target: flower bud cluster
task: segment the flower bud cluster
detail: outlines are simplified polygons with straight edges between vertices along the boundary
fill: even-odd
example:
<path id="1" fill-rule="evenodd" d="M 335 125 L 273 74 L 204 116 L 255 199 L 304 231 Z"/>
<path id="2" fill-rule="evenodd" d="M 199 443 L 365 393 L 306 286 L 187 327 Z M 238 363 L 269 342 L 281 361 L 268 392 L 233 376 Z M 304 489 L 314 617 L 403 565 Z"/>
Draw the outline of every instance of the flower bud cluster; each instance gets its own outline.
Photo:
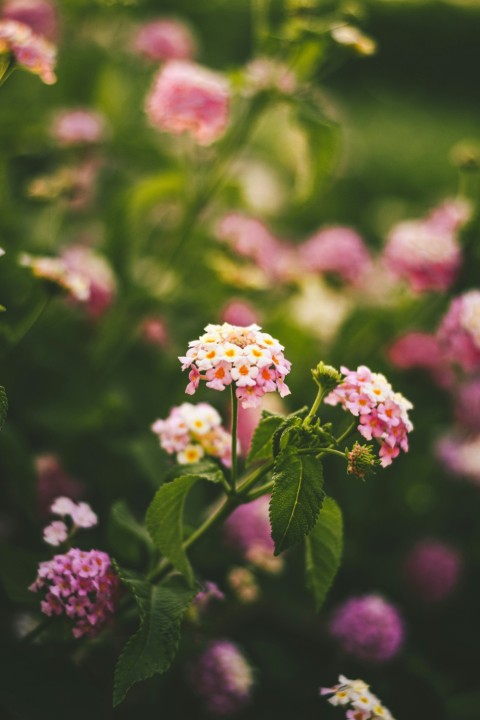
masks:
<path id="1" fill-rule="evenodd" d="M 408 452 L 408 441 L 407 434 L 414 428 L 407 413 L 413 406 L 403 395 L 394 392 L 390 384 L 382 374 L 372 372 L 367 366 L 359 366 L 356 371 L 352 371 L 342 366 L 341 371 L 347 378 L 325 398 L 325 403 L 335 406 L 340 403 L 343 408 L 359 418 L 358 430 L 366 440 L 377 439 L 381 445 L 379 453 L 381 465 L 385 467 L 391 464 L 392 460 L 398 456 L 401 450 Z"/>
<path id="2" fill-rule="evenodd" d="M 189 378 L 190 382 L 186 389 L 187 394 L 194 394 L 202 379 L 206 381 L 206 386 L 212 389 L 223 391 L 225 387 L 233 383 L 236 388 L 236 397 L 241 400 L 243 408 L 259 406 L 263 394 L 276 391 L 283 397 L 291 393 L 283 378 L 290 372 L 291 364 L 283 355 L 284 346 L 269 334 L 261 332 L 261 328 L 255 324 L 244 327 L 224 323 L 223 325 L 207 325 L 205 329 L 206 333 L 197 340 L 190 342 L 186 356 L 179 358 L 182 363 L 182 370 L 190 369 Z"/>
<path id="3" fill-rule="evenodd" d="M 205 454 L 218 458 L 228 467 L 231 463 L 231 436 L 221 425 L 221 418 L 217 411 L 210 405 L 206 403 L 200 403 L 196 405 L 189 403 L 183 403 L 182 405 L 174 407 L 165 420 L 159 419 L 152 424 L 152 431 L 158 435 L 162 448 L 171 454 L 176 453 L 177 461 L 182 464 L 194 463 L 202 459 Z"/>

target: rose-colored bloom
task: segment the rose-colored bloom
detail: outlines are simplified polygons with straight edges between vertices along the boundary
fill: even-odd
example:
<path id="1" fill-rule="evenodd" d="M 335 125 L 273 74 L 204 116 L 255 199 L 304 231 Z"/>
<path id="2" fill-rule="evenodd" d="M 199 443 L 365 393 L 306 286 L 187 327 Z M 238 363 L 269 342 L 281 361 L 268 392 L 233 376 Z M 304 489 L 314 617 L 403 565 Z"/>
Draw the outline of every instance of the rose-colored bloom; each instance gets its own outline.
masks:
<path id="1" fill-rule="evenodd" d="M 397 608 L 378 595 L 368 595 L 359 597 L 353 597 L 338 607 L 333 616 L 329 628 L 329 632 L 339 643 L 343 651 L 362 660 L 373 662 L 384 662 L 392 659 L 399 651 L 404 639 L 404 626 L 402 618 Z"/>
<path id="2" fill-rule="evenodd" d="M 37 478 L 37 487 L 39 514 L 43 517 L 48 515 L 49 511 L 62 516 L 67 513 L 59 512 L 50 507 L 55 498 L 67 500 L 71 507 L 74 502 L 68 498 L 77 500 L 81 497 L 83 490 L 82 484 L 68 475 L 62 466 L 58 458 L 52 454 L 45 454 L 35 458 L 35 466 Z"/>
<path id="3" fill-rule="evenodd" d="M 438 441 L 435 449 L 437 457 L 445 468 L 455 475 L 469 479 L 475 484 L 480 484 L 480 436 L 469 437 L 453 433 L 443 437 Z"/>
<path id="4" fill-rule="evenodd" d="M 390 712 L 370 690 L 370 687 L 361 679 L 351 680 L 343 675 L 339 675 L 339 683 L 329 688 L 320 688 L 320 696 L 330 695 L 328 702 L 334 706 L 339 706 L 343 708 L 349 708 L 346 713 L 347 720 L 388 720 L 395 720 Z"/>
<path id="5" fill-rule="evenodd" d="M 61 258 L 69 272 L 80 278 L 88 288 L 88 299 L 86 303 L 87 310 L 91 317 L 96 318 L 100 317 L 112 303 L 115 297 L 116 289 L 115 277 L 111 268 L 105 258 L 93 250 L 83 245 L 75 245 L 64 250 L 61 254 Z"/>
<path id="6" fill-rule="evenodd" d="M 425 540 L 418 543 L 409 554 L 404 565 L 404 575 L 408 585 L 415 594 L 424 601 L 433 603 L 441 601 L 451 595 L 457 587 L 460 579 L 462 568 L 462 558 L 458 551 L 446 543 L 436 540 Z"/>
<path id="7" fill-rule="evenodd" d="M 251 698 L 254 680 L 252 669 L 243 655 L 235 644 L 227 640 L 217 640 L 212 642 L 197 660 L 190 673 L 190 677 L 193 687 L 204 702 L 208 711 L 216 715 L 225 716 L 232 714 L 246 706 Z"/>
<path id="8" fill-rule="evenodd" d="M 182 463 L 191 463 L 200 460 L 204 454 L 219 458 L 227 466 L 231 465 L 231 436 L 221 425 L 221 418 L 217 411 L 210 405 L 206 403 L 200 403 L 196 406 L 188 402 L 181 405 L 173 408 L 165 420 L 160 419 L 155 421 L 152 426 L 152 431 L 158 435 L 161 445 L 166 452 L 177 455 L 177 462 Z"/>
<path id="9" fill-rule="evenodd" d="M 171 60 L 158 73 L 146 101 L 146 111 L 153 126 L 161 130 L 177 135 L 188 131 L 200 145 L 207 145 L 219 139 L 226 129 L 229 117 L 230 91 L 226 79 L 220 75 L 202 67 L 186 61 Z"/>
<path id="10" fill-rule="evenodd" d="M 44 36 L 51 41 L 55 41 L 58 34 L 58 18 L 56 9 L 52 3 L 47 0 L 7 0 L 1 10 L 1 14 L 3 18 L 16 21 L 24 24 L 30 27 L 35 34 Z"/>
<path id="11" fill-rule="evenodd" d="M 244 326 L 252 325 L 258 321 L 258 315 L 254 308 L 247 302 L 239 299 L 233 299 L 223 309 L 221 315 L 222 321 L 233 325 Z"/>
<path id="12" fill-rule="evenodd" d="M 480 290 L 471 290 L 453 300 L 438 330 L 438 338 L 445 356 L 449 360 L 458 365 L 466 371 L 470 372 L 480 368 Z"/>
<path id="13" fill-rule="evenodd" d="M 64 522 L 60 521 L 53 521 L 50 525 L 45 528 L 44 527 L 43 536 L 44 541 L 53 546 L 58 546 L 67 539 L 68 535 L 68 529 Z"/>
<path id="14" fill-rule="evenodd" d="M 45 84 L 52 84 L 56 82 L 54 70 L 56 59 L 56 48 L 45 38 L 34 33 L 28 25 L 14 20 L 0 20 L 0 55 L 7 53 L 12 53 L 19 67 L 39 76 Z"/>
<path id="15" fill-rule="evenodd" d="M 69 147 L 79 145 L 85 145 L 97 143 L 103 139 L 105 131 L 105 121 L 102 115 L 88 108 L 77 108 L 64 110 L 58 113 L 52 122 L 51 133 L 53 138 L 61 147 Z"/>
<path id="16" fill-rule="evenodd" d="M 186 356 L 180 358 L 183 370 L 189 369 L 190 382 L 185 392 L 192 395 L 198 387 L 201 380 L 206 380 L 206 387 L 222 391 L 233 382 L 236 387 L 236 395 L 241 401 L 243 408 L 255 407 L 259 405 L 263 394 L 277 390 L 282 398 L 291 392 L 283 380 L 290 371 L 291 364 L 283 355 L 284 348 L 277 340 L 268 334 L 261 332 L 261 328 L 255 324 L 244 327 L 223 323 L 223 325 L 207 325 L 205 329 L 206 333 L 197 340 L 190 342 Z"/>
<path id="17" fill-rule="evenodd" d="M 72 632 L 76 639 L 83 636 L 94 637 L 99 634 L 104 627 L 112 621 L 119 595 L 120 581 L 113 569 L 109 555 L 99 550 L 84 551 L 74 547 L 65 554 L 54 556 L 52 560 L 40 563 L 36 581 L 28 588 L 34 592 L 42 592 L 41 611 L 47 615 L 67 616 L 73 625 Z"/>
<path id="18" fill-rule="evenodd" d="M 299 250 L 303 265 L 306 271 L 310 272 L 331 273 L 337 275 L 347 283 L 358 284 L 369 269 L 371 264 L 370 255 L 360 235 L 349 227 L 331 226 L 321 230 L 301 245 Z"/>
<path id="19" fill-rule="evenodd" d="M 50 508 L 50 512 L 54 514 L 59 515 L 63 517 L 68 515 L 71 516 L 74 511 L 76 504 L 68 497 L 64 496 L 60 496 L 55 499 Z"/>
<path id="20" fill-rule="evenodd" d="M 275 90 L 284 94 L 288 95 L 294 92 L 297 88 L 297 78 L 294 72 L 286 65 L 271 58 L 265 57 L 259 57 L 250 62 L 245 69 L 245 76 L 246 90 L 248 94 L 261 91 L 270 90 Z"/>
<path id="21" fill-rule="evenodd" d="M 168 331 L 164 319 L 158 316 L 152 316 L 144 319 L 140 326 L 140 333 L 143 340 L 149 344 L 160 347 L 164 347 L 168 344 L 169 338 Z"/>
<path id="22" fill-rule="evenodd" d="M 195 54 L 195 42 L 192 33 L 186 25 L 177 20 L 167 19 L 161 19 L 146 23 L 140 27 L 135 38 L 134 45 L 135 51 L 152 61 L 176 60 L 191 60 Z"/>
<path id="23" fill-rule="evenodd" d="M 440 205 L 432 210 L 428 217 L 428 222 L 430 226 L 442 231 L 455 233 L 459 230 L 470 220 L 472 213 L 471 205 L 466 201 L 462 199 L 447 199 Z"/>
<path id="24" fill-rule="evenodd" d="M 423 369 L 431 373 L 433 380 L 441 387 L 450 387 L 455 378 L 443 355 L 441 344 L 436 336 L 421 332 L 409 332 L 396 340 L 388 349 L 388 358 L 393 365 L 402 369 L 411 369 L 416 368 Z"/>
<path id="25" fill-rule="evenodd" d="M 87 503 L 82 502 L 74 506 L 74 507 L 70 513 L 75 526 L 82 528 L 91 528 L 98 524 L 98 517 Z"/>
<path id="26" fill-rule="evenodd" d="M 342 373 L 346 376 L 345 380 L 330 393 L 325 399 L 324 403 L 335 406 L 339 404 L 359 419 L 358 431 L 367 440 L 374 438 L 381 444 L 379 453 L 381 465 L 385 467 L 391 464 L 392 460 L 398 456 L 401 450 L 408 452 L 408 433 L 414 429 L 409 417 L 408 412 L 413 406 L 404 396 L 393 391 L 392 387 L 383 375 L 372 372 L 367 366 L 359 366 L 356 371 L 351 371 L 347 368 L 341 367 Z"/>

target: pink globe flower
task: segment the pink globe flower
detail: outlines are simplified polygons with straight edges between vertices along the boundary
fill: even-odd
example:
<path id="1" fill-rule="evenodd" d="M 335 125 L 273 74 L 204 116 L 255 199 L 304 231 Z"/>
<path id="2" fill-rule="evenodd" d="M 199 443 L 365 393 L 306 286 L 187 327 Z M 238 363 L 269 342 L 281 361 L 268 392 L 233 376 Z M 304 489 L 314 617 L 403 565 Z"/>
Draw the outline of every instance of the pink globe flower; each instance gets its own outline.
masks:
<path id="1" fill-rule="evenodd" d="M 65 554 L 54 556 L 52 560 L 40 563 L 36 580 L 29 588 L 32 592 L 41 592 L 43 597 L 41 604 L 41 611 L 48 616 L 65 616 L 72 624 L 72 633 L 75 638 L 97 636 L 113 619 L 120 592 L 120 581 L 113 569 L 112 563 L 108 554 L 98 550 L 84 551 L 73 547 Z"/>
<path id="2" fill-rule="evenodd" d="M 160 130 L 177 135 L 187 132 L 201 145 L 208 145 L 217 140 L 222 136 L 227 126 L 229 118 L 230 92 L 227 80 L 219 74 L 187 61 L 173 60 L 166 63 L 156 76 L 153 86 L 146 100 L 146 111 L 152 125 Z"/>
<path id="3" fill-rule="evenodd" d="M 29 26 L 16 20 L 0 19 L 0 54 L 12 54 L 19 67 L 33 74 L 37 74 L 45 84 L 55 84 L 56 78 L 54 71 L 57 51 L 55 46 L 42 36 L 34 33 Z"/>
<path id="4" fill-rule="evenodd" d="M 136 52 L 150 60 L 156 61 L 175 60 L 191 60 L 195 54 L 195 42 L 192 33 L 186 25 L 176 20 L 168 19 L 159 19 L 142 25 L 138 30 L 134 42 L 134 48 Z"/>
<path id="5" fill-rule="evenodd" d="M 76 108 L 62 111 L 56 115 L 52 125 L 51 132 L 53 138 L 61 147 L 69 147 L 79 145 L 85 145 L 98 143 L 104 138 L 105 130 L 105 119 L 98 113 L 86 108 Z"/>
<path id="6" fill-rule="evenodd" d="M 387 353 L 389 361 L 396 367 L 407 370 L 417 368 L 428 371 L 436 383 L 441 387 L 450 387 L 454 381 L 454 375 L 445 360 L 439 340 L 435 336 L 420 332 L 410 332 L 398 338 L 389 348 Z"/>
<path id="7" fill-rule="evenodd" d="M 303 265 L 306 271 L 310 272 L 331 273 L 338 275 L 343 281 L 353 284 L 359 283 L 372 264 L 370 255 L 360 235 L 349 227 L 331 226 L 321 230 L 301 245 L 299 250 Z"/>
<path id="8" fill-rule="evenodd" d="M 377 663 L 388 661 L 395 657 L 403 644 L 404 636 L 404 625 L 402 617 L 396 607 L 377 594 L 350 598 L 337 608 L 330 623 L 329 630 L 332 637 L 336 639 L 344 652 L 361 660 Z"/>
<path id="9" fill-rule="evenodd" d="M 2 17 L 9 20 L 13 20 L 24 24 L 30 27 L 35 34 L 43 36 L 52 41 L 56 41 L 58 34 L 58 18 L 55 6 L 47 0 L 7 0 L 4 5 L 1 11 Z"/>
<path id="10" fill-rule="evenodd" d="M 439 327 L 437 335 L 444 355 L 449 361 L 459 366 L 468 373 L 480 369 L 480 290 L 471 290 L 453 300 Z"/>
<path id="11" fill-rule="evenodd" d="M 112 270 L 105 258 L 87 246 L 75 245 L 65 249 L 60 256 L 68 271 L 81 279 L 88 289 L 88 297 L 85 302 L 88 313 L 93 318 L 98 318 L 103 315 L 113 302 L 116 294 L 116 281 Z"/>
<path id="12" fill-rule="evenodd" d="M 235 644 L 227 640 L 216 640 L 210 644 L 200 656 L 190 671 L 190 679 L 194 688 L 203 701 L 208 711 L 216 716 L 228 716 L 246 707 L 251 699 L 254 681 L 253 672 L 248 662 Z"/>
<path id="13" fill-rule="evenodd" d="M 406 582 L 415 595 L 426 602 L 433 603 L 439 602 L 450 596 L 456 589 L 460 580 L 462 569 L 462 559 L 459 552 L 447 544 L 437 540 L 425 540 L 418 543 L 407 556 L 404 566 L 404 574 Z"/>

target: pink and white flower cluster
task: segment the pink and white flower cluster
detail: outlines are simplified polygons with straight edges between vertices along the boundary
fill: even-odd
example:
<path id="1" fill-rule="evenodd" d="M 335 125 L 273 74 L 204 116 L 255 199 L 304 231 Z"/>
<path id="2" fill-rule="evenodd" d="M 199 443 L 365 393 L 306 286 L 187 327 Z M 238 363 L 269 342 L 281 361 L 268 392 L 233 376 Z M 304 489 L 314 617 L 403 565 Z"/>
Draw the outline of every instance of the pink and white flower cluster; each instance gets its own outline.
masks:
<path id="1" fill-rule="evenodd" d="M 72 633 L 76 639 L 83 636 L 95 637 L 113 618 L 120 591 L 120 581 L 113 569 L 111 559 L 107 553 L 97 550 L 84 551 L 73 547 L 65 554 L 55 555 L 51 560 L 40 563 L 36 580 L 29 588 L 32 592 L 42 592 L 44 596 L 41 602 L 41 611 L 48 616 L 65 616 L 73 622 Z"/>
<path id="2" fill-rule="evenodd" d="M 453 282 L 461 263 L 461 250 L 457 235 L 457 231 L 468 218 L 468 207 L 450 200 L 434 210 L 424 219 L 401 222 L 391 230 L 385 250 L 385 260 L 393 273 L 406 280 L 415 292 L 440 291 L 448 289 Z"/>
<path id="3" fill-rule="evenodd" d="M 90 294 L 87 281 L 78 273 L 70 270 L 64 260 L 58 257 L 38 256 L 33 256 L 23 252 L 19 261 L 22 266 L 30 268 L 34 276 L 48 281 L 66 290 L 73 299 L 80 302 L 84 302 L 88 301 Z"/>
<path id="4" fill-rule="evenodd" d="M 382 374 L 372 372 L 367 366 L 359 366 L 355 372 L 344 367 L 340 368 L 345 377 L 344 381 L 331 392 L 325 399 L 325 403 L 334 406 L 339 404 L 359 419 L 358 431 L 367 440 L 377 439 L 381 446 L 379 454 L 383 468 L 390 465 L 393 459 L 397 457 L 401 450 L 408 452 L 408 433 L 414 428 L 407 413 L 413 406 L 404 396 L 399 393 L 394 392 L 390 384 Z"/>
<path id="5" fill-rule="evenodd" d="M 210 405 L 206 403 L 200 403 L 196 406 L 188 402 L 173 408 L 165 420 L 159 419 L 154 422 L 151 429 L 158 435 L 161 447 L 171 454 L 176 453 L 177 461 L 182 464 L 187 464 L 197 462 L 203 458 L 205 454 L 218 458 L 228 467 L 231 463 L 231 436 L 221 425 L 221 418 L 217 411 Z"/>
<path id="6" fill-rule="evenodd" d="M 52 124 L 51 133 L 54 140 L 62 147 L 69 147 L 79 145 L 85 145 L 97 143 L 103 139 L 105 131 L 105 121 L 102 115 L 88 108 L 76 108 L 61 111 L 55 117 Z"/>
<path id="7" fill-rule="evenodd" d="M 206 387 L 221 391 L 233 383 L 236 388 L 236 397 L 241 400 L 243 408 L 259 406 L 263 394 L 276 391 L 283 397 L 291 393 L 284 380 L 292 365 L 283 355 L 284 345 L 267 333 L 262 332 L 260 326 L 254 324 L 244 327 L 224 323 L 220 325 L 209 324 L 205 328 L 205 333 L 197 340 L 191 341 L 186 356 L 179 358 L 182 363 L 182 370 L 189 369 L 189 383 L 186 389 L 187 394 L 194 394 L 202 380 L 206 380 Z"/>
<path id="8" fill-rule="evenodd" d="M 138 30 L 134 43 L 134 50 L 151 61 L 180 60 L 191 60 L 195 54 L 195 42 L 192 33 L 186 25 L 178 20 L 162 18 L 143 24 Z"/>
<path id="9" fill-rule="evenodd" d="M 65 520 L 56 520 L 44 529 L 44 541 L 53 546 L 57 546 L 66 541 L 79 528 L 87 529 L 95 526 L 98 522 L 98 518 L 89 505 L 85 502 L 75 503 L 70 498 L 64 497 L 58 497 L 52 504 L 50 508 L 50 512 L 61 517 Z M 65 521 L 68 518 L 70 521 L 70 530 Z"/>
<path id="10" fill-rule="evenodd" d="M 56 40 L 58 33 L 58 18 L 56 9 L 53 3 L 46 0 L 7 0 L 0 11 L 3 18 L 19 22 L 28 26 L 37 34 L 45 37 L 52 41 Z"/>
<path id="11" fill-rule="evenodd" d="M 332 695 L 327 701 L 334 706 L 340 706 L 347 710 L 346 715 L 347 720 L 394 720 L 392 714 L 370 690 L 370 687 L 361 679 L 351 680 L 343 675 L 339 675 L 339 683 L 330 688 L 320 688 L 320 695 Z"/>
<path id="12" fill-rule="evenodd" d="M 146 111 L 152 125 L 161 130 L 177 135 L 188 132 L 199 145 L 207 145 L 219 139 L 224 132 L 228 123 L 230 104 L 230 92 L 228 83 L 224 77 L 205 68 L 185 60 L 171 60 L 164 65 L 155 78 L 153 86 L 146 100 Z"/>
<path id="13" fill-rule="evenodd" d="M 480 290 L 471 290 L 453 300 L 439 328 L 437 335 L 445 356 L 449 361 L 459 366 L 468 373 L 480 369 Z"/>
<path id="14" fill-rule="evenodd" d="M 300 246 L 299 251 L 305 271 L 310 272 L 331 273 L 336 275 L 348 283 L 357 284 L 364 278 L 372 263 L 370 255 L 361 236 L 355 231 L 350 228 L 341 226 L 332 226 L 323 228 Z"/>
<path id="15" fill-rule="evenodd" d="M 38 75 L 45 84 L 52 84 L 56 82 L 54 70 L 56 59 L 56 47 L 42 36 L 35 34 L 29 26 L 16 20 L 0 19 L 0 54 L 12 54 L 17 64 L 22 68 L 34 74 Z"/>

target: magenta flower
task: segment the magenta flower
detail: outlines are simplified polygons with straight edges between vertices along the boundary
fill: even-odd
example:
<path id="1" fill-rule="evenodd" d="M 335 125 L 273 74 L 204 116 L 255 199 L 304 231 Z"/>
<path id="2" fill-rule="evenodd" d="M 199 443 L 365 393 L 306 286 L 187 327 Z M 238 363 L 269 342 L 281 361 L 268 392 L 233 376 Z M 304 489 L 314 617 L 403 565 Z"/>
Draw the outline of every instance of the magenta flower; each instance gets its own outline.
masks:
<path id="1" fill-rule="evenodd" d="M 307 272 L 331 273 L 338 276 L 347 283 L 358 284 L 371 266 L 371 257 L 360 235 L 349 227 L 331 226 L 321 230 L 301 245 L 299 249 L 303 265 Z"/>
<path id="2" fill-rule="evenodd" d="M 446 314 L 441 323 L 437 335 L 446 358 L 467 372 L 471 372 L 480 368 L 480 290 L 471 290 L 458 297 L 453 299 Z"/>
<path id="3" fill-rule="evenodd" d="M 104 138 L 105 130 L 105 121 L 102 115 L 88 108 L 77 108 L 64 110 L 58 113 L 52 122 L 51 133 L 53 138 L 61 147 L 69 147 L 79 145 L 86 145 L 98 143 Z"/>
<path id="4" fill-rule="evenodd" d="M 434 603 L 439 602 L 450 596 L 458 586 L 462 570 L 462 558 L 458 551 L 444 542 L 436 540 L 425 540 L 420 542 L 414 547 L 405 560 L 404 569 L 405 579 L 412 592 L 425 602 Z"/>
<path id="5" fill-rule="evenodd" d="M 397 608 L 378 595 L 368 595 L 349 599 L 337 608 L 330 623 L 329 632 L 339 643 L 343 651 L 361 660 L 372 662 L 382 662 L 390 660 L 399 652 L 404 640 L 404 625 L 403 620 Z"/>
<path id="6" fill-rule="evenodd" d="M 54 556 L 52 560 L 40 563 L 36 580 L 29 588 L 32 592 L 42 592 L 41 610 L 45 615 L 66 616 L 73 626 L 71 631 L 76 639 L 83 636 L 94 637 L 113 619 L 120 591 L 120 581 L 113 569 L 109 555 L 99 550 L 84 551 L 74 547 L 65 554 Z"/>
<path id="7" fill-rule="evenodd" d="M 187 26 L 179 21 L 170 19 L 159 19 L 145 24 L 140 27 L 134 41 L 134 50 L 148 59 L 153 61 L 178 60 L 191 60 L 195 54 L 195 42 L 191 32 Z"/>
<path id="8" fill-rule="evenodd" d="M 380 445 L 379 455 L 381 459 L 381 465 L 385 467 L 391 464 L 392 460 L 398 456 L 401 450 L 408 452 L 408 433 L 413 430 L 413 426 L 409 418 L 408 411 L 414 406 L 399 393 L 394 392 L 390 384 L 382 374 L 372 372 L 367 366 L 359 366 L 356 371 L 351 371 L 344 367 L 340 368 L 346 379 L 325 398 L 325 403 L 334 406 L 339 404 L 359 419 L 358 431 L 367 440 L 376 439 Z"/>
<path id="9" fill-rule="evenodd" d="M 216 640 L 210 644 L 197 660 L 190 672 L 190 679 L 194 688 L 203 701 L 208 711 L 215 715 L 222 716 L 228 716 L 244 708 L 250 702 L 254 681 L 252 669 L 243 655 L 235 644 L 227 640 Z"/>
<path id="10" fill-rule="evenodd" d="M 2 17 L 9 20 L 13 20 L 26 25 L 30 27 L 35 34 L 43 36 L 52 41 L 56 40 L 58 33 L 58 18 L 55 6 L 47 0 L 7 0 L 4 5 L 1 11 Z"/>
<path id="11" fill-rule="evenodd" d="M 409 332 L 396 340 L 388 349 L 388 358 L 393 365 L 402 369 L 409 369 L 418 368 L 428 371 L 436 383 L 441 387 L 450 387 L 454 380 L 454 376 L 444 357 L 440 343 L 436 336 L 421 332 Z"/>
<path id="12" fill-rule="evenodd" d="M 282 398 L 291 392 L 283 380 L 290 371 L 291 363 L 283 356 L 284 347 L 269 334 L 261 332 L 261 328 L 256 324 L 245 327 L 226 324 L 222 325 L 207 325 L 205 329 L 206 333 L 197 340 L 190 342 L 186 356 L 180 358 L 183 370 L 189 369 L 189 384 L 186 390 L 187 394 L 193 394 L 199 386 L 201 380 L 205 380 L 207 387 L 221 391 L 233 383 L 236 388 L 236 396 L 241 400 L 243 408 L 259 406 L 263 395 L 268 392 L 278 391 Z"/>
<path id="13" fill-rule="evenodd" d="M 56 59 L 56 48 L 45 38 L 34 33 L 29 26 L 16 20 L 0 19 L 0 54 L 12 54 L 17 64 L 21 68 L 39 76 L 45 84 L 52 84 L 56 82 L 54 70 Z"/>
<path id="14" fill-rule="evenodd" d="M 192 603 L 192 608 L 202 614 L 206 613 L 209 610 L 210 606 L 216 602 L 225 600 L 225 594 L 221 591 L 216 583 L 209 581 L 203 583 L 202 588 L 195 597 Z"/>
<path id="15" fill-rule="evenodd" d="M 171 60 L 158 73 L 146 101 L 146 111 L 152 125 L 160 130 L 177 135 L 187 132 L 201 145 L 208 145 L 217 140 L 222 136 L 227 126 L 229 117 L 230 91 L 226 79 L 221 75 L 187 61 Z"/>

